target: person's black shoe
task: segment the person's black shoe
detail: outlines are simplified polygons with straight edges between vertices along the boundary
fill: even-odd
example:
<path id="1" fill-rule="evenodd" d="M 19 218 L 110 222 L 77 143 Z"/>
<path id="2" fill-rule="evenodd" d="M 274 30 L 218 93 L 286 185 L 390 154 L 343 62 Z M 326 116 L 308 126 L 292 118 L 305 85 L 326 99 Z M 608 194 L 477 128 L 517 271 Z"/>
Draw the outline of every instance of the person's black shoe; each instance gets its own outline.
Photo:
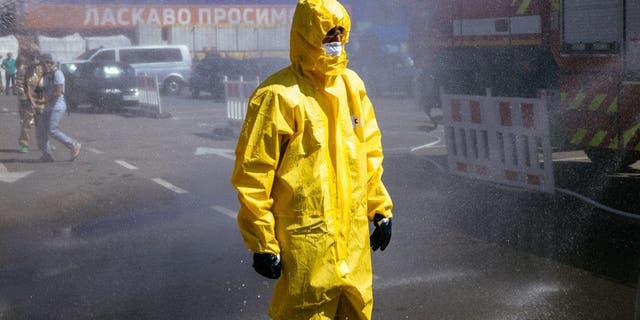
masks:
<path id="1" fill-rule="evenodd" d="M 41 162 L 52 162 L 56 161 L 50 156 L 45 156 L 47 155 L 43 156 L 40 159 Z"/>

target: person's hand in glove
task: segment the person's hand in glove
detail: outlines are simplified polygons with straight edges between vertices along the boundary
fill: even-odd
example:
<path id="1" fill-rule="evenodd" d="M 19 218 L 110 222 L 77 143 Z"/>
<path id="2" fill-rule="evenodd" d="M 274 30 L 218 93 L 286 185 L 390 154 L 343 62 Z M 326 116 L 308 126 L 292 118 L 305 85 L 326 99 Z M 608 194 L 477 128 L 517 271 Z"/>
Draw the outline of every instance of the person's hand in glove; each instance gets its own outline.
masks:
<path id="1" fill-rule="evenodd" d="M 253 253 L 253 267 L 257 273 L 265 277 L 272 279 L 277 279 L 281 276 L 282 264 L 279 255 L 275 255 L 270 253 Z"/>
<path id="2" fill-rule="evenodd" d="M 371 247 L 375 252 L 378 248 L 379 250 L 384 251 L 389 243 L 391 238 L 392 230 L 392 222 L 390 218 L 386 218 L 380 214 L 376 213 L 373 221 L 375 228 L 373 232 L 370 237 L 370 243 Z"/>

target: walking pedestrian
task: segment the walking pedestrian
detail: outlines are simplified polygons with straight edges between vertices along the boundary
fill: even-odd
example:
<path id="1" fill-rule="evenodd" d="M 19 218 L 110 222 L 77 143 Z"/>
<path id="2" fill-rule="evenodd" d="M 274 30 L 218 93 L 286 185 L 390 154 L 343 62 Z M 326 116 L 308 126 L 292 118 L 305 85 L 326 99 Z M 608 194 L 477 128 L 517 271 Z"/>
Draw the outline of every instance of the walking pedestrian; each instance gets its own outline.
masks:
<path id="1" fill-rule="evenodd" d="M 81 148 L 81 144 L 69 137 L 59 129 L 59 125 L 65 113 L 67 107 L 64 96 L 64 89 L 65 79 L 62 71 L 58 70 L 50 54 L 41 54 L 40 61 L 44 72 L 43 85 L 44 93 L 43 97 L 39 102 L 46 105 L 37 125 L 37 133 L 39 146 L 43 154 L 40 161 L 47 162 L 54 162 L 48 137 L 50 136 L 63 144 L 70 150 L 71 154 L 70 161 L 74 161 L 78 157 Z"/>
<path id="2" fill-rule="evenodd" d="M 371 250 L 386 249 L 391 237 L 392 201 L 381 179 L 383 171 L 381 137 L 372 104 L 367 96 L 364 84 L 357 74 L 347 68 L 347 57 L 343 48 L 348 41 L 351 24 L 347 11 L 337 0 L 299 0 L 292 20 L 290 47 L 291 66 L 277 72 L 261 83 L 250 99 L 246 116 L 236 149 L 236 160 L 231 182 L 237 190 L 240 203 L 238 225 L 246 246 L 253 254 L 253 267 L 260 275 L 277 280 L 269 310 L 270 317 L 277 320 L 328 319 L 371 319 L 373 304 Z M 375 231 L 369 236 L 369 221 L 374 223 Z"/>
<path id="3" fill-rule="evenodd" d="M 29 152 L 29 146 L 31 142 L 30 132 L 32 127 L 37 127 L 41 115 L 44 109 L 44 105 L 40 103 L 43 96 L 43 72 L 40 63 L 38 50 L 35 49 L 24 56 L 27 61 L 23 67 L 18 64 L 18 70 L 16 74 L 16 86 L 18 86 L 18 98 L 21 111 L 20 113 L 21 117 L 20 123 L 21 123 L 20 137 L 18 141 L 20 145 L 20 152 L 24 153 Z M 20 56 L 18 56 L 18 62 L 20 62 Z"/>
<path id="4" fill-rule="evenodd" d="M 4 86 L 2 82 L 3 81 L 1 75 L 0 78 L 0 94 L 3 94 L 4 92 L 5 87 Z M 4 58 L 2 57 L 4 56 L 0 55 L 0 59 Z M 2 68 L 1 63 L 0 64 L 0 68 Z M 5 75 L 6 77 L 6 73 L 5 71 Z"/>
<path id="5" fill-rule="evenodd" d="M 11 93 L 16 96 L 16 60 L 12 58 L 12 54 L 13 53 L 9 52 L 4 60 L 2 60 L 2 64 L 0 65 L 5 71 L 5 94 L 8 95 Z M 8 90 L 11 86 L 11 91 Z"/>
<path id="6" fill-rule="evenodd" d="M 17 61 L 17 71 L 16 76 L 17 78 L 18 108 L 20 119 L 20 135 L 18 140 L 19 146 L 19 152 L 24 153 L 28 153 L 31 140 L 31 136 L 30 133 L 32 128 L 35 127 L 35 113 L 30 101 L 28 99 L 25 81 L 28 64 L 22 55 L 19 55 Z"/>
<path id="7" fill-rule="evenodd" d="M 37 123 L 37 119 L 42 112 L 44 106 L 36 103 L 41 99 L 42 92 L 41 83 L 43 73 L 37 57 L 37 51 L 25 50 L 22 54 L 18 56 L 17 63 L 16 82 L 20 120 L 21 126 L 19 140 L 19 151 L 22 153 L 28 153 L 31 142 L 31 131 Z"/>

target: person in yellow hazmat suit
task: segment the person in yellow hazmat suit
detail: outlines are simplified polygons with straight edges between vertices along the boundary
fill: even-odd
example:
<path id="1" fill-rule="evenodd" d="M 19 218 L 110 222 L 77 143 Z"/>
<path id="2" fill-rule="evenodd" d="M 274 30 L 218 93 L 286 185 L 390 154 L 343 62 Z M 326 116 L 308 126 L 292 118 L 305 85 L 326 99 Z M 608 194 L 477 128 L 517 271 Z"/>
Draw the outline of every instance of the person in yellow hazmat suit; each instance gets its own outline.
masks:
<path id="1" fill-rule="evenodd" d="M 237 190 L 240 203 L 238 225 L 245 244 L 253 254 L 253 267 L 259 274 L 277 280 L 269 310 L 270 317 L 277 320 L 328 319 L 370 319 L 373 307 L 371 249 L 385 250 L 391 238 L 392 201 L 381 180 L 383 156 L 380 133 L 372 104 L 367 96 L 363 82 L 356 73 L 347 68 L 347 57 L 343 48 L 348 41 L 351 24 L 347 11 L 337 0 L 299 0 L 293 16 L 290 45 L 290 66 L 277 72 L 261 83 L 249 100 L 247 113 L 236 149 L 236 161 L 231 181 Z M 369 236 L 369 221 L 374 223 L 374 232 Z"/>

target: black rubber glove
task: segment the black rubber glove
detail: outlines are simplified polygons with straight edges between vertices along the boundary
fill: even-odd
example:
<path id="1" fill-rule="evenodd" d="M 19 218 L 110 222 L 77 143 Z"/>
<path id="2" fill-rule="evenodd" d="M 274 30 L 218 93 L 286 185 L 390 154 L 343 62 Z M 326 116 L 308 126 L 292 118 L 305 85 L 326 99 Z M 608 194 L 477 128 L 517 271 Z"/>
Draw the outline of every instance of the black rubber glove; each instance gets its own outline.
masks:
<path id="1" fill-rule="evenodd" d="M 389 243 L 391 238 L 392 232 L 392 222 L 390 218 L 386 218 L 380 214 L 376 213 L 373 220 L 375 229 L 370 237 L 370 244 L 374 252 L 378 249 L 384 251 Z"/>
<path id="2" fill-rule="evenodd" d="M 273 254 L 269 253 L 253 253 L 253 266 L 256 272 L 265 277 L 272 279 L 278 279 L 281 274 L 282 264 L 279 257 Z"/>

